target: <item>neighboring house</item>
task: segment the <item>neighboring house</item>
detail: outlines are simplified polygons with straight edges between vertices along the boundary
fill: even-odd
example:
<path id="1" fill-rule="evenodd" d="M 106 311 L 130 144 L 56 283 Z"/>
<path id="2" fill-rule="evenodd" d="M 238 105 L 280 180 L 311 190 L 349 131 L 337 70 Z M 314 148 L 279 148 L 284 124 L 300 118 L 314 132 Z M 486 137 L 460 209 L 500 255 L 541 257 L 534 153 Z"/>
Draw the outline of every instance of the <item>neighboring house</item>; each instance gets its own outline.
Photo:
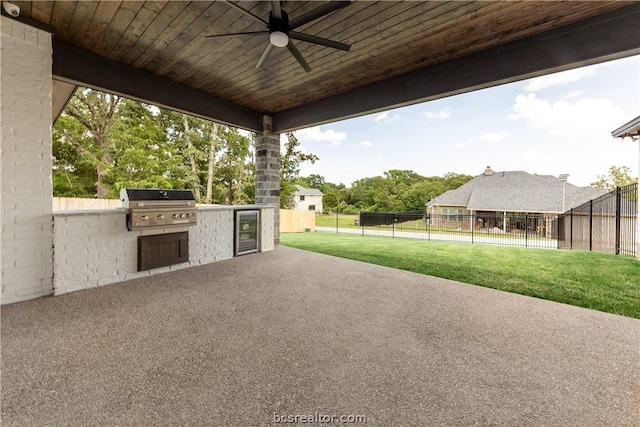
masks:
<path id="1" fill-rule="evenodd" d="M 302 210 L 306 211 L 308 210 L 315 211 L 317 214 L 321 214 L 323 210 L 322 200 L 323 194 L 320 190 L 312 188 L 306 188 L 295 184 L 296 190 L 293 194 L 294 196 L 294 210 Z"/>
<path id="2" fill-rule="evenodd" d="M 549 222 L 554 220 L 554 216 L 607 193 L 608 191 L 591 187 L 578 187 L 553 176 L 532 174 L 522 171 L 495 172 L 488 166 L 485 172 L 455 190 L 450 190 L 427 202 L 427 214 L 432 215 L 432 223 L 462 230 L 496 229 L 505 232 L 516 232 L 520 230 L 531 230 L 543 235 L 550 235 L 552 227 Z"/>

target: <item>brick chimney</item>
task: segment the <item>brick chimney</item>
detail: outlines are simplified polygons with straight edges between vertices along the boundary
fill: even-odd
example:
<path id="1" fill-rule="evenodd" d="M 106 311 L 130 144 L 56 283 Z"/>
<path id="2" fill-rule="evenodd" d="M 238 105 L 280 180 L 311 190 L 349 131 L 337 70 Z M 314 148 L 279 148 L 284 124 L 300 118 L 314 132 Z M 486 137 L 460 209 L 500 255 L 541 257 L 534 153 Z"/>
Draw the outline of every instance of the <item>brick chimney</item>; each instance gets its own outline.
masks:
<path id="1" fill-rule="evenodd" d="M 493 169 L 492 171 L 491 166 L 487 166 L 484 172 L 485 177 L 486 176 L 490 176 L 493 175 Z"/>

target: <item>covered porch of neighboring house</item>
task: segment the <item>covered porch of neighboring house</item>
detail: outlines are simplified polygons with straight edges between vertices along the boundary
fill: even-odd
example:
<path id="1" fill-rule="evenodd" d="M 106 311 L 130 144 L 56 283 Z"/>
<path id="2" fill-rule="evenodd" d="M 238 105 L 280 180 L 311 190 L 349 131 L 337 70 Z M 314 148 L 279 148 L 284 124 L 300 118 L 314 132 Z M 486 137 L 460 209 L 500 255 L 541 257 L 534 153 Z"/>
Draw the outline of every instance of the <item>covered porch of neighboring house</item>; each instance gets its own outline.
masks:
<path id="1" fill-rule="evenodd" d="M 557 238 L 557 214 L 551 213 L 538 213 L 507 211 L 470 210 L 459 207 L 430 207 L 427 214 L 429 223 L 435 230 L 444 231 L 486 232 L 549 238 Z"/>

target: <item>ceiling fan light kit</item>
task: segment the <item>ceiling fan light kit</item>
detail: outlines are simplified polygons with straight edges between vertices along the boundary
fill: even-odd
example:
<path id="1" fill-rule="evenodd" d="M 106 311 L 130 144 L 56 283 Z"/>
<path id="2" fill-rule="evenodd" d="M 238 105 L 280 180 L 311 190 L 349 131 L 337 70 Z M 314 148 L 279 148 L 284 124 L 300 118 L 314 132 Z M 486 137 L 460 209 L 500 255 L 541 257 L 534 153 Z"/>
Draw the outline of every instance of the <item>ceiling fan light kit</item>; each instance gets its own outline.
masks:
<path id="1" fill-rule="evenodd" d="M 279 31 L 274 31 L 269 34 L 270 42 L 276 47 L 286 47 L 289 42 L 289 38 L 288 35 L 283 32 Z"/>
<path id="2" fill-rule="evenodd" d="M 266 60 L 273 47 L 286 47 L 306 72 L 310 72 L 311 68 L 294 44 L 292 39 L 303 41 L 349 52 L 351 45 L 304 33 L 292 31 L 296 28 L 348 6 L 352 1 L 330 1 L 290 21 L 286 12 L 281 9 L 280 1 L 274 0 L 271 4 L 271 9 L 268 22 L 237 4 L 229 1 L 224 2 L 230 6 L 266 26 L 268 30 L 205 36 L 211 38 L 264 34 L 269 34 L 269 42 L 255 68 L 260 68 Z"/>

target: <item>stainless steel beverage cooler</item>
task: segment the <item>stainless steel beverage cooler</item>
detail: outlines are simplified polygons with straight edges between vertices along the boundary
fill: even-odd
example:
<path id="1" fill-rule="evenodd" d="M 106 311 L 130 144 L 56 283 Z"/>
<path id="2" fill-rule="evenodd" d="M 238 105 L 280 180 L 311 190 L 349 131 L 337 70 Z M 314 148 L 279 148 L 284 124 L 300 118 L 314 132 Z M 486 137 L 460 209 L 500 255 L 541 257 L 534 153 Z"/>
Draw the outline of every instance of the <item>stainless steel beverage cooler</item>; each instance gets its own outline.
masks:
<path id="1" fill-rule="evenodd" d="M 259 225 L 259 210 L 237 210 L 235 213 L 235 256 L 258 252 L 259 247 L 259 238 L 260 234 Z"/>

